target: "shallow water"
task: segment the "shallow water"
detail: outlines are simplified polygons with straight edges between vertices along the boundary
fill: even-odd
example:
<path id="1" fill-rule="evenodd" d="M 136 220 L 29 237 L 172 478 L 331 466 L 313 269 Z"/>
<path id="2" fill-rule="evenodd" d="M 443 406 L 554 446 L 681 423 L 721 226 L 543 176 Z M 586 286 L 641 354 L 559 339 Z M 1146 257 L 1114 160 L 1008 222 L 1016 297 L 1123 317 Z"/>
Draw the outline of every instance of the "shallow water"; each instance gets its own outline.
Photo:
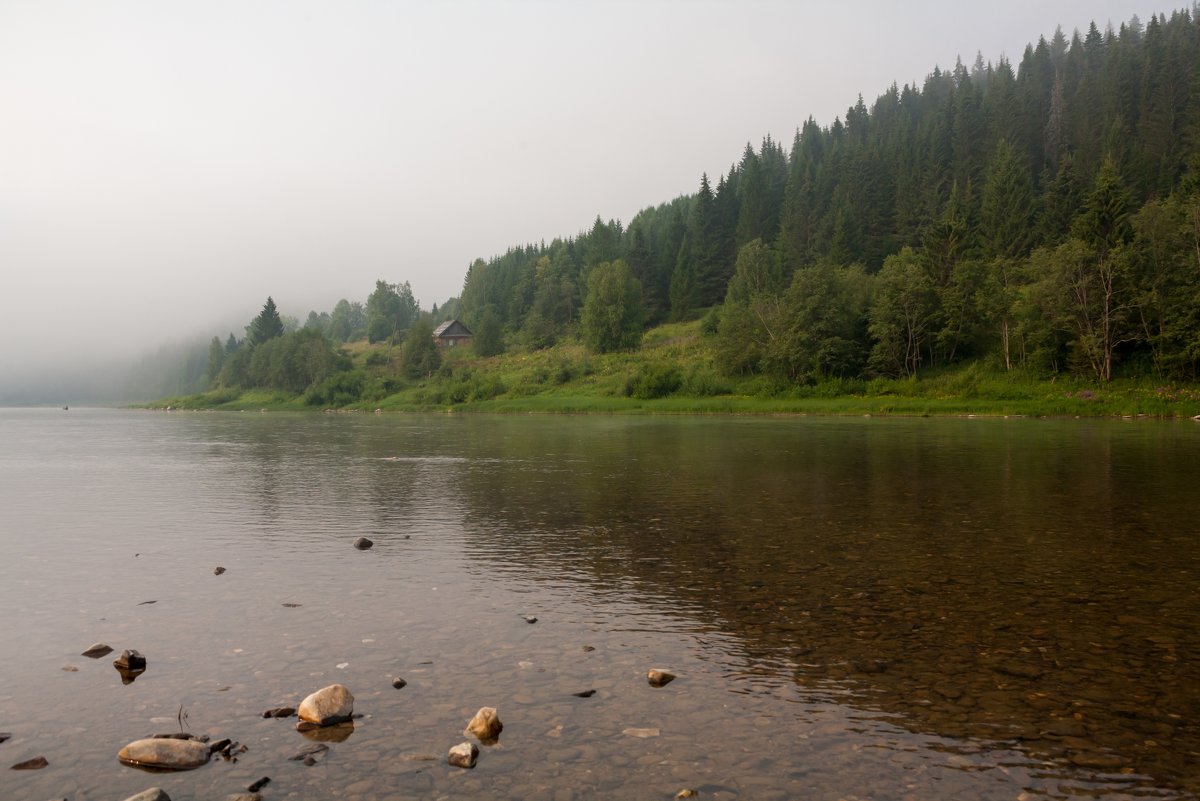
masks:
<path id="1" fill-rule="evenodd" d="M 267 775 L 266 799 L 512 798 L 517 799 L 668 798 L 687 786 L 712 799 L 875 799 L 1200 798 L 1199 541 L 1200 427 L 1190 423 L 1002 420 L 521 418 L 416 416 L 165 413 L 76 410 L 0 410 L 0 732 L 0 799 L 120 799 L 157 784 L 178 800 L 219 798 Z M 335 681 L 349 686 L 362 719 L 312 767 L 288 759 L 310 742 L 288 721 L 259 716 Z M 244 742 L 247 753 L 185 773 L 149 775 L 115 760 L 125 742 L 182 726 L 189 732 Z M 470 716 L 481 706 L 497 706 L 505 731 L 470 772 L 444 764 Z M 78 655 L 96 640 L 147 655 L 147 672 L 126 686 L 110 662 Z M 680 677 L 656 690 L 644 678 L 656 666 Z M 7 767 L 40 754 L 50 766 L 21 773 Z M 359 535 L 376 541 L 368 552 L 349 545 Z"/>

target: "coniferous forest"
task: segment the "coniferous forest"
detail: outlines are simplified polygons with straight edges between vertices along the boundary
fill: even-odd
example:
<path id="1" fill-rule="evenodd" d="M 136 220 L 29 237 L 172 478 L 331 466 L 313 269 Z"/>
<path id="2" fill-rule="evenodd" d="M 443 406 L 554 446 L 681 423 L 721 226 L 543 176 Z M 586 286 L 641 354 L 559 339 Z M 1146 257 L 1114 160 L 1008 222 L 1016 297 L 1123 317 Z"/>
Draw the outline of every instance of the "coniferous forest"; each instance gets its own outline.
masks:
<path id="1" fill-rule="evenodd" d="M 692 381 L 671 365 L 643 366 L 622 391 L 635 397 L 728 395 L 733 384 L 769 394 L 848 382 L 918 378 L 964 367 L 1031 380 L 1065 378 L 1101 387 L 1117 377 L 1168 383 L 1200 380 L 1200 4 L 1190 9 L 1065 36 L 1061 30 L 1026 47 L 1018 64 L 1004 58 L 933 70 L 920 85 L 893 85 L 869 104 L 861 97 L 830 125 L 804 121 L 788 145 L 768 137 L 743 151 L 722 176 L 701 175 L 696 192 L 638 212 L 628 223 L 600 218 L 576 235 L 519 247 L 469 266 L 461 296 L 423 313 L 407 284 L 379 281 L 365 304 L 341 300 L 333 310 L 283 327 L 252 322 L 245 340 L 213 338 L 205 380 L 210 390 L 281 390 L 312 404 L 373 403 L 428 380 L 461 387 L 418 395 L 417 405 L 493 397 L 541 377 L 480 378 L 474 367 L 443 363 L 429 336 L 440 321 L 457 316 L 475 331 L 474 354 L 480 358 L 569 346 L 600 354 L 638 349 L 647 328 L 691 321 L 683 340 L 700 338 L 707 365 Z M 361 366 L 343 344 L 361 340 L 399 353 L 360 350 Z M 586 365 L 553 369 L 563 381 L 594 368 Z"/>
<path id="2" fill-rule="evenodd" d="M 511 342 L 534 350 L 579 334 L 592 272 L 605 263 L 624 262 L 639 286 L 642 324 L 706 316 L 704 329 L 715 333 L 722 362 L 735 372 L 769 374 L 795 382 L 840 376 L 910 376 L 932 367 L 973 360 L 1047 376 L 1070 371 L 1107 381 L 1119 371 L 1195 380 L 1200 366 L 1200 16 L 1196 8 L 1100 31 L 1095 24 L 1069 38 L 1060 31 L 1027 47 L 1017 65 L 1005 59 L 934 70 L 920 86 L 892 86 L 869 104 L 861 98 L 828 127 L 808 119 L 789 145 L 768 138 L 744 151 L 723 176 L 701 176 L 696 193 L 640 212 L 627 224 L 599 219 L 579 236 L 519 247 L 470 267 L 460 301 L 468 324 L 497 320 Z"/>

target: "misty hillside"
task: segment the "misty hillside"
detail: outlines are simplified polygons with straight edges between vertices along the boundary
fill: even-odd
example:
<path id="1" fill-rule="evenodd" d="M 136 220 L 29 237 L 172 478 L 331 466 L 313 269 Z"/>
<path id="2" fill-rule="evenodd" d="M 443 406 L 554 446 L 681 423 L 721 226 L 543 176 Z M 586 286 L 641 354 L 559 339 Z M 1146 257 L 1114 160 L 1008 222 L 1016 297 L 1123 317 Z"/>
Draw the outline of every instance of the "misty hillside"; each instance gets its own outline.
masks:
<path id="1" fill-rule="evenodd" d="M 805 121 L 788 147 L 769 138 L 745 150 L 723 176 L 700 176 L 698 192 L 640 212 L 627 225 L 599 219 L 578 235 L 520 247 L 470 266 L 461 298 L 461 314 L 471 326 L 498 320 L 509 343 L 530 348 L 544 347 L 577 332 L 593 267 L 620 259 L 638 280 L 644 322 L 687 319 L 723 302 L 717 327 L 735 369 L 797 378 L 847 374 L 910 374 L 931 365 L 978 358 L 1050 373 L 1070 368 L 1106 380 L 1115 363 L 1194 379 L 1200 359 L 1200 273 L 1200 163 L 1195 156 L 1200 127 L 1200 13 L 1196 9 L 1124 23 L 1117 30 L 1058 33 L 1029 45 L 1016 65 L 1005 59 L 933 70 L 921 85 L 890 86 L 869 105 L 860 97 L 831 126 Z"/>

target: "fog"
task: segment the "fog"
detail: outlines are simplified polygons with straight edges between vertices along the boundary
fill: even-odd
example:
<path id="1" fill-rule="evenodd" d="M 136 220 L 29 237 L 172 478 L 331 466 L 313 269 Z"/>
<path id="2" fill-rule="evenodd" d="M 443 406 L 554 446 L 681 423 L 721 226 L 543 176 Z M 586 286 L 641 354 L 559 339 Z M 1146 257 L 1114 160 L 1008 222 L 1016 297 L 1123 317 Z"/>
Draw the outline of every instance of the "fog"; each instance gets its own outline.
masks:
<path id="1" fill-rule="evenodd" d="M 330 310 L 340 298 L 364 301 L 378 279 L 410 283 L 423 309 L 459 294 L 468 264 L 514 245 L 576 234 L 598 216 L 627 222 L 639 210 L 696 190 L 702 171 L 717 177 L 767 134 L 787 145 L 807 116 L 828 125 L 862 94 L 868 105 L 893 82 L 920 84 L 933 67 L 1007 56 L 1017 64 L 1026 44 L 1062 25 L 1066 32 L 1172 9 L 1147 3 L 1069 0 L 996 4 L 860 2 L 305 2 L 72 2 L 4 0 L 0 3 L 0 369 L 0 403 L 112 398 L 94 387 L 161 349 L 240 331 L 270 294 L 286 316 Z"/>

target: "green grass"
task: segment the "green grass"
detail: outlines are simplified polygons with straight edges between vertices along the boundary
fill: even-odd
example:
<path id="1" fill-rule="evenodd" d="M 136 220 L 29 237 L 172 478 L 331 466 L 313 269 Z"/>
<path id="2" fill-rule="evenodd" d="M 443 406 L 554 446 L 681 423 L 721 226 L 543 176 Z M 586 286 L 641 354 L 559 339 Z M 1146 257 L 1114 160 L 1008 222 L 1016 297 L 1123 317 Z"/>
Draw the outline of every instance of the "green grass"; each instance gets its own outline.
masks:
<path id="1" fill-rule="evenodd" d="M 715 361 L 711 337 L 702 333 L 702 321 L 662 325 L 647 332 L 640 349 L 612 354 L 596 354 L 573 342 L 534 352 L 518 351 L 481 359 L 466 348 L 445 351 L 442 368 L 433 376 L 416 382 L 398 379 L 397 348 L 355 342 L 345 348 L 356 370 L 366 374 L 369 394 L 337 408 L 537 414 L 690 414 L 953 415 L 1059 417 L 1136 416 L 1187 417 L 1200 414 L 1200 387 L 1167 385 L 1151 380 L 1122 379 L 1100 387 L 1077 377 L 1043 380 L 1025 373 L 996 371 L 977 363 L 927 371 L 918 378 L 828 381 L 812 385 L 794 385 L 761 376 L 728 376 Z M 149 406 L 233 410 L 313 410 L 325 407 L 306 404 L 303 398 L 262 390 L 240 391 L 221 389 L 194 396 L 164 399 Z"/>

